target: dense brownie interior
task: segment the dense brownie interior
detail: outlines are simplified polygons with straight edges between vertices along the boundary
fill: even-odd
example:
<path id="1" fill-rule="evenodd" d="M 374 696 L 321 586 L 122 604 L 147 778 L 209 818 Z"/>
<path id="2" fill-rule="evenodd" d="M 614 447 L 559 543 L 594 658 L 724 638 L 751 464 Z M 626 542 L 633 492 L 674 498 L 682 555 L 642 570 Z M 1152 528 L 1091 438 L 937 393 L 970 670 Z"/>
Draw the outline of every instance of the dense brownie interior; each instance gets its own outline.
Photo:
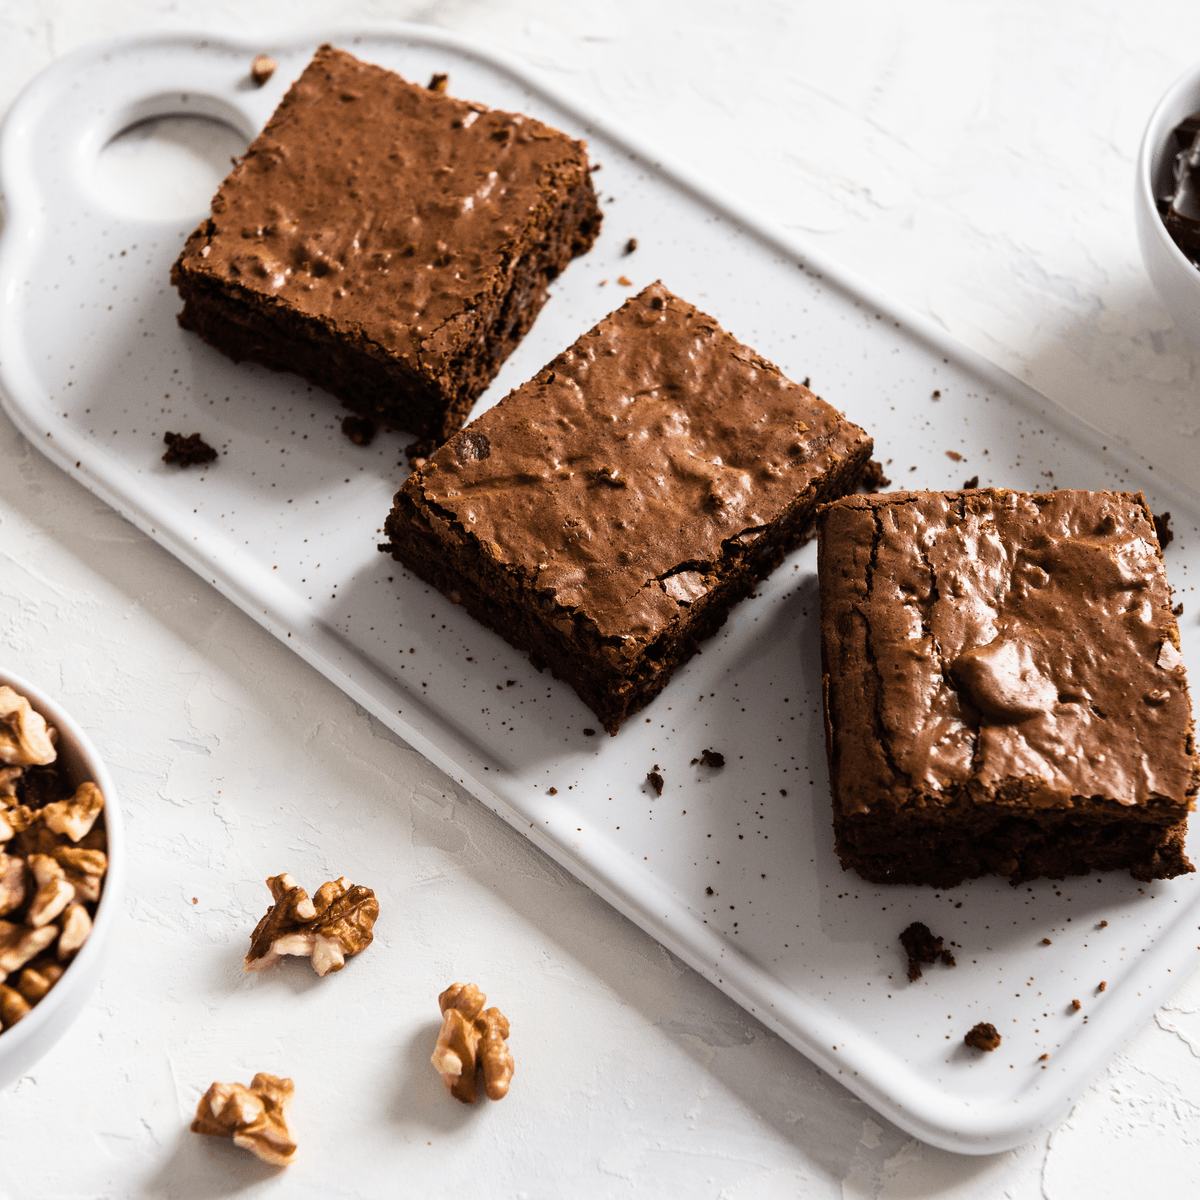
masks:
<path id="1" fill-rule="evenodd" d="M 1030 494 L 991 489 L 849 497 L 821 513 L 819 568 L 828 743 L 837 849 L 844 865 L 874 882 L 920 883 L 946 887 L 988 872 L 1023 879 L 1124 868 L 1140 879 L 1170 877 L 1193 870 L 1182 845 L 1198 778 L 1192 719 L 1175 618 L 1151 514 L 1140 494 L 1071 491 Z"/>
<path id="2" fill-rule="evenodd" d="M 440 449 L 400 490 L 386 525 L 390 551 L 405 565 L 574 687 L 610 733 L 663 689 L 673 669 L 724 622 L 730 608 L 807 535 L 817 504 L 853 489 L 872 452 L 871 438 L 826 403 L 720 329 L 715 321 L 657 284 L 644 290 Z"/>
<path id="3" fill-rule="evenodd" d="M 583 145 L 529 117 L 496 111 L 409 83 L 393 73 L 323 45 L 219 190 L 209 218 L 191 235 L 171 275 L 185 302 L 179 322 L 231 357 L 301 374 L 365 417 L 440 440 L 460 426 L 475 398 L 484 390 L 546 302 L 547 286 L 574 256 L 591 248 L 601 222 Z"/>

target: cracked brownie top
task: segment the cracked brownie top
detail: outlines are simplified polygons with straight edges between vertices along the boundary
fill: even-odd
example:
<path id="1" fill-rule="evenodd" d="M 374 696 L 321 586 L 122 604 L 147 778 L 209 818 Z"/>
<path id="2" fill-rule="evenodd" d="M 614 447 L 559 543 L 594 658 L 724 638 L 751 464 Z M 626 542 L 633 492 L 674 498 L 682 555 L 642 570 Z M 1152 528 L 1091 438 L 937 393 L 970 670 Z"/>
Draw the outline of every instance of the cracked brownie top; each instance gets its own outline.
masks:
<path id="1" fill-rule="evenodd" d="M 825 508 L 820 519 L 821 615 L 835 800 L 843 813 L 864 813 L 882 804 L 949 802 L 964 793 L 1038 807 L 1070 807 L 1094 801 L 1186 807 L 1197 785 L 1190 706 L 1175 617 L 1151 514 L 1141 494 L 1066 491 L 1032 494 L 986 489 L 848 497 Z"/>
<path id="2" fill-rule="evenodd" d="M 728 542 L 751 544 L 800 501 L 840 462 L 869 446 L 868 434 L 721 329 L 716 322 L 656 282 L 625 303 L 535 376 L 445 444 L 411 482 L 436 518 L 476 537 L 494 562 L 518 570 L 547 601 L 591 619 L 601 637 L 647 638 L 666 625 L 680 608 L 706 594 Z"/>

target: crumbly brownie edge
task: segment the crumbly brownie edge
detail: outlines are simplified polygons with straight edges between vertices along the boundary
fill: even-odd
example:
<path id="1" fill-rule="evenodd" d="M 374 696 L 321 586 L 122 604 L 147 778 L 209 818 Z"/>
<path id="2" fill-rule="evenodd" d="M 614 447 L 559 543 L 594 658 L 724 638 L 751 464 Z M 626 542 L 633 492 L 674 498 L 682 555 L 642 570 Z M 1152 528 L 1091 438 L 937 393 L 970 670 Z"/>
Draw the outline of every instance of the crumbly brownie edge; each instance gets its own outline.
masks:
<path id="1" fill-rule="evenodd" d="M 722 627 L 733 605 L 750 593 L 789 553 L 809 538 L 818 506 L 852 490 L 866 468 L 874 445 L 866 436 L 853 453 L 808 486 L 761 536 L 748 547 L 730 538 L 721 561 L 712 565 L 719 579 L 701 601 L 680 609 L 679 616 L 632 655 L 601 653 L 606 641 L 615 648 L 618 640 L 601 638 L 588 618 L 540 597 L 523 570 L 493 562 L 482 550 L 476 537 L 449 514 L 438 511 L 420 492 L 420 473 L 411 476 L 398 493 L 384 528 L 393 557 L 455 602 L 463 605 L 471 615 L 571 686 L 613 735 L 625 719 L 651 702 L 669 681 L 676 667 L 691 658 L 701 642 Z M 588 647 L 590 654 L 579 655 L 580 645 Z"/>

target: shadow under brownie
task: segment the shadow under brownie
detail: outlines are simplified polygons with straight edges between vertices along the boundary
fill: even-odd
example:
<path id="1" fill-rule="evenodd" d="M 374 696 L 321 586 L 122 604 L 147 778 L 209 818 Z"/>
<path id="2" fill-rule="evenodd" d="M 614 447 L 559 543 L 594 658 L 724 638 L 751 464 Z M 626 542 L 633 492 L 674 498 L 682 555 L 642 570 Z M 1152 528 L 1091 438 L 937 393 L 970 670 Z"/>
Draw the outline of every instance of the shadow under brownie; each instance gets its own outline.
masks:
<path id="1" fill-rule="evenodd" d="M 386 522 L 386 551 L 571 686 L 611 733 L 662 690 L 674 669 L 724 622 L 731 607 L 808 535 L 817 504 L 853 490 L 873 450 L 869 436 L 805 387 L 798 386 L 692 306 L 655 283 L 636 296 L 445 445 L 404 483 Z"/>
<path id="2" fill-rule="evenodd" d="M 572 258 L 591 248 L 602 222 L 583 144 L 531 118 L 487 109 L 417 85 L 332 47 L 322 46 L 214 197 L 211 214 L 189 238 L 170 275 L 185 302 L 179 322 L 230 357 L 300 374 L 367 419 L 441 441 L 460 426 L 473 402 L 531 326 L 547 297 L 547 286 Z"/>
<path id="3" fill-rule="evenodd" d="M 827 737 L 837 850 L 843 865 L 872 882 L 953 886 L 971 877 L 997 872 L 1017 881 L 1124 868 L 1143 881 L 1193 871 L 1183 849 L 1187 817 L 1198 784 L 1193 726 L 1176 622 L 1152 517 L 1141 494 L 1071 491 L 1034 494 L 978 489 L 850 497 L 829 506 L 819 515 L 819 575 Z"/>

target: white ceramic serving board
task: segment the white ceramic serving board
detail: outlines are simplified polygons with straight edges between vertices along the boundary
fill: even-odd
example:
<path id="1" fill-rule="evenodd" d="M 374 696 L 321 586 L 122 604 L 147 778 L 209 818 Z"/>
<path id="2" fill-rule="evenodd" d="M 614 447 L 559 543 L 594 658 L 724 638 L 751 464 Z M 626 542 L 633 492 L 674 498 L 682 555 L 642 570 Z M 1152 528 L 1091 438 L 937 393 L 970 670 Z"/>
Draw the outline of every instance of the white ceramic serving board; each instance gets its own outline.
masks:
<path id="1" fill-rule="evenodd" d="M 175 221 L 147 218 L 137 193 L 117 201 L 105 144 L 137 121 L 182 113 L 219 118 L 250 140 L 320 40 L 287 38 L 265 45 L 173 35 L 105 43 L 59 61 L 35 81 L 13 107 L 0 143 L 0 179 L 9 211 L 0 246 L 0 379 L 9 416 L 50 458 L 123 513 L 632 920 L 901 1127 L 941 1147 L 982 1154 L 1020 1145 L 1054 1120 L 1200 959 L 1200 878 L 1142 887 L 1121 874 L 1018 887 L 986 879 L 947 892 L 869 886 L 841 871 L 833 850 L 821 716 L 814 546 L 796 552 L 648 708 L 611 739 L 572 693 L 375 549 L 393 493 L 403 477 L 403 437 L 386 433 L 365 449 L 341 437 L 339 405 L 294 377 L 232 363 L 177 327 L 168 267 L 207 206 L 203 196 Z M 537 323 L 477 408 L 493 404 L 639 287 L 658 278 L 868 428 L 895 487 L 951 488 L 978 474 L 982 485 L 1144 488 L 1155 511 L 1172 510 L 1177 536 L 1166 555 L 1170 577 L 1185 605 L 1183 655 L 1193 669 L 1200 661 L 1193 578 L 1200 570 L 1200 501 L 926 323 L 904 313 L 499 55 L 429 27 L 329 31 L 328 40 L 419 81 L 446 70 L 453 95 L 532 114 L 589 141 L 606 218 L 598 245 L 563 274 Z M 916 918 L 953 942 L 958 962 L 909 985 L 896 935 Z M 213 467 L 180 471 L 160 463 L 164 430 L 199 432 L 222 453 Z M 962 1035 L 978 1021 L 993 1021 L 1005 1039 L 993 1055 L 965 1050 Z M 267 50 L 280 68 L 261 91 L 246 80 L 251 55 Z M 726 756 L 719 772 L 692 763 L 706 747 Z M 667 784 L 659 799 L 645 781 L 656 764 Z"/>

